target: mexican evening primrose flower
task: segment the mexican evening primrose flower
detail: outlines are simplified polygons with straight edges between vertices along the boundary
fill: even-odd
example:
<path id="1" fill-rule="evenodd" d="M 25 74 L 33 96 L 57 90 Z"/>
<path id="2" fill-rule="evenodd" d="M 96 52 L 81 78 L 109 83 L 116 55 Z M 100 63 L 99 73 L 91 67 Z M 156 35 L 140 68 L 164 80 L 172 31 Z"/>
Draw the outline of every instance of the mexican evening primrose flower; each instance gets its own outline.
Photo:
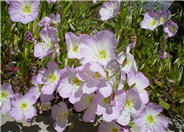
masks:
<path id="1" fill-rule="evenodd" d="M 122 72 L 127 73 L 131 71 L 137 71 L 136 63 L 133 56 L 129 51 L 131 50 L 129 49 L 131 48 L 127 47 L 126 54 L 123 52 L 122 52 L 117 56 L 117 60 L 121 65 L 122 66 L 121 71 L 124 71 Z"/>
<path id="2" fill-rule="evenodd" d="M 167 25 L 164 26 L 164 32 L 166 32 L 168 37 L 172 37 L 172 36 L 176 35 L 178 29 L 178 25 L 174 22 L 171 20 L 169 20 Z"/>
<path id="3" fill-rule="evenodd" d="M 101 20 L 103 20 L 103 21 L 107 20 L 116 16 L 119 10 L 120 6 L 120 2 L 116 1 L 110 1 L 112 2 L 107 2 L 103 3 L 102 7 L 99 12 L 100 16 L 101 16 Z"/>
<path id="4" fill-rule="evenodd" d="M 149 84 L 149 80 L 143 75 L 144 74 L 140 72 L 136 72 L 130 71 L 132 72 L 129 72 L 127 76 L 127 80 L 129 87 L 131 87 L 135 88 L 138 92 L 142 102 L 144 103 L 142 104 L 144 104 L 148 103 L 149 99 L 149 97 L 147 91 L 145 90 L 146 86 L 147 88 Z"/>
<path id="5" fill-rule="evenodd" d="M 81 56 L 84 58 L 80 61 L 82 61 L 82 64 L 87 64 L 88 62 L 92 63 L 94 62 L 98 62 L 102 64 L 104 66 L 106 66 L 111 60 L 116 58 L 114 51 L 117 45 L 117 41 L 115 35 L 111 32 L 107 30 L 102 30 L 95 35 L 97 36 L 89 36 L 84 38 L 82 43 L 80 47 L 81 47 Z"/>
<path id="6" fill-rule="evenodd" d="M 42 19 L 39 23 L 38 26 L 43 27 L 47 27 L 51 28 L 56 29 L 57 26 L 60 22 L 60 14 L 58 13 L 55 14 L 57 15 L 51 14 L 50 14 L 48 18 L 47 16 Z"/>
<path id="7" fill-rule="evenodd" d="M 66 69 L 66 73 L 65 71 L 62 75 L 61 73 L 62 79 L 61 78 L 60 83 L 58 89 L 59 93 L 62 98 L 69 98 L 69 101 L 73 104 L 79 101 L 82 95 L 83 94 L 82 89 L 84 85 L 83 85 L 84 83 L 78 75 L 78 68 L 74 69 L 71 68 L 67 66 L 67 67 L 63 68 Z"/>
<path id="8" fill-rule="evenodd" d="M 140 28 L 147 29 L 152 30 L 152 31 L 156 28 L 158 27 L 160 20 L 157 13 L 156 13 L 152 11 L 148 11 L 144 16 L 144 18 L 140 25 L 142 27 Z"/>
<path id="9" fill-rule="evenodd" d="M 144 110 L 139 116 L 139 117 L 135 119 L 135 125 L 140 127 L 140 131 L 143 132 L 166 132 L 166 129 L 168 125 L 168 119 L 164 116 L 160 115 L 160 112 L 162 112 L 162 107 L 153 103 L 149 103 Z"/>
<path id="10" fill-rule="evenodd" d="M 44 73 L 42 79 L 42 80 L 44 83 L 44 85 L 41 89 L 42 93 L 44 94 L 48 94 L 48 95 L 52 94 L 58 85 L 59 80 L 61 75 L 61 69 L 60 72 L 56 63 L 52 61 L 49 61 L 47 64 L 47 69 Z"/>
<path id="11" fill-rule="evenodd" d="M 86 122 L 94 122 L 95 120 L 96 115 L 95 112 L 96 108 L 93 104 L 94 94 L 85 94 L 80 98 L 82 99 L 78 102 L 74 104 L 74 107 L 77 112 L 82 112 L 80 111 L 86 110 L 83 116 L 83 120 Z"/>
<path id="12" fill-rule="evenodd" d="M 29 31 L 27 31 L 26 34 L 26 39 L 30 41 L 31 43 L 32 39 L 32 33 Z"/>
<path id="13" fill-rule="evenodd" d="M 103 115 L 103 120 L 107 122 L 111 122 L 113 120 L 118 119 L 123 108 L 125 104 L 126 100 L 126 93 L 122 90 L 120 90 L 115 93 L 114 93 L 110 96 L 106 98 L 104 98 L 101 94 L 97 94 L 94 96 L 94 100 L 96 100 L 93 102 L 97 103 L 97 107 L 96 114 L 99 115 Z"/>
<path id="14" fill-rule="evenodd" d="M 105 70 L 106 76 L 104 80 L 100 81 L 99 89 L 98 89 L 101 94 L 105 97 L 107 97 L 111 95 L 113 90 L 113 86 L 117 81 L 118 79 L 119 81 L 119 75 L 118 77 L 120 69 L 119 68 L 119 63 L 115 60 L 113 60 L 109 62 L 104 70 Z"/>
<path id="15" fill-rule="evenodd" d="M 56 34 L 55 30 L 52 29 L 48 27 L 43 28 L 40 32 L 40 36 L 44 42 L 39 43 L 34 46 L 34 56 L 39 58 L 42 59 L 47 56 L 53 54 L 53 52 L 57 52 L 56 53 L 57 56 L 58 54 L 59 47 L 57 43 L 58 41 L 57 37 L 56 39 Z"/>
<path id="16" fill-rule="evenodd" d="M 32 84 L 35 85 L 31 87 L 27 93 L 31 94 L 37 98 L 38 99 L 40 97 L 41 93 L 41 88 L 43 87 L 44 83 L 42 80 L 43 75 L 46 70 L 45 68 L 41 68 L 40 70 L 39 68 L 38 74 L 32 77 Z"/>
<path id="17" fill-rule="evenodd" d="M 14 93 L 12 89 L 11 84 L 5 83 L 1 85 L 0 95 L 1 95 L 0 101 L 0 105 L 3 116 L 4 115 L 11 110 L 11 103 L 10 99 L 14 96 Z"/>
<path id="18" fill-rule="evenodd" d="M 99 125 L 98 132 L 121 132 L 121 126 L 119 125 L 114 121 L 110 122 L 103 122 Z"/>
<path id="19" fill-rule="evenodd" d="M 162 59 L 166 59 L 168 55 L 167 51 L 166 53 L 165 51 L 161 57 Z"/>
<path id="20" fill-rule="evenodd" d="M 14 98 L 13 98 L 11 102 L 12 102 L 12 106 L 13 106 L 11 111 L 10 114 L 13 118 L 14 116 L 14 119 L 18 121 L 23 119 L 25 116 L 25 119 L 30 119 L 36 115 L 36 110 L 33 105 L 34 104 L 36 103 L 37 99 L 35 97 L 28 94 L 23 95 L 25 96 L 21 95 L 18 95 Z"/>
<path id="21" fill-rule="evenodd" d="M 128 125 L 130 121 L 131 117 L 135 117 L 137 113 L 138 113 L 141 108 L 142 103 L 140 98 L 139 95 L 135 89 L 129 89 L 126 94 L 126 102 L 124 107 L 118 119 L 117 120 L 118 123 L 124 126 Z"/>
<path id="22" fill-rule="evenodd" d="M 171 18 L 171 14 L 169 10 L 162 10 L 157 13 L 160 19 L 159 24 L 159 25 L 163 25 L 164 24 Z"/>
<path id="23" fill-rule="evenodd" d="M 116 79 L 115 74 L 116 76 L 117 72 L 120 72 L 120 68 L 119 67 L 120 65 L 117 60 L 114 60 L 110 61 L 107 65 L 105 69 L 106 74 L 106 78 L 107 78 L 109 83 L 113 84 Z"/>
<path id="24" fill-rule="evenodd" d="M 102 66 L 98 63 L 88 63 L 82 67 L 80 71 L 79 69 L 79 75 L 81 78 L 82 79 L 85 81 L 86 81 L 85 87 L 83 87 L 83 93 L 90 94 L 96 91 L 99 87 L 100 84 L 101 86 L 101 81 L 102 83 L 104 78 L 105 80 L 105 72 Z"/>
<path id="25" fill-rule="evenodd" d="M 79 37 L 72 33 L 72 32 L 68 32 L 65 34 L 66 44 L 67 44 L 68 58 L 74 58 L 81 59 L 82 57 L 80 54 L 80 47 L 82 38 L 86 37 L 84 36 L 89 36 L 87 35 L 80 35 Z"/>
<path id="26" fill-rule="evenodd" d="M 55 120 L 54 124 L 54 128 L 58 131 L 56 132 L 63 132 L 68 125 L 69 125 L 68 121 L 67 117 L 68 118 L 69 111 L 66 104 L 62 102 L 61 103 L 53 105 L 51 112 L 51 115 L 54 120 Z"/>
<path id="27" fill-rule="evenodd" d="M 12 1 L 10 2 L 9 11 L 10 17 L 12 21 L 16 22 L 20 22 L 24 24 L 26 24 L 36 19 L 38 14 L 38 10 L 40 2 L 40 0 L 31 1 L 25 0 L 15 0 L 17 1 Z"/>

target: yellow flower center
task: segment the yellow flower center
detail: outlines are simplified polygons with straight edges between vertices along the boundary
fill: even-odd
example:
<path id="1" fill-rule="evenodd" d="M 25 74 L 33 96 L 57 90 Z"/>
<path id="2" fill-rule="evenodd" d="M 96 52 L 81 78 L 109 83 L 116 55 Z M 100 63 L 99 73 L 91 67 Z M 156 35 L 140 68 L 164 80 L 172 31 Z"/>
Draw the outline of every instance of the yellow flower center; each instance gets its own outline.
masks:
<path id="1" fill-rule="evenodd" d="M 125 106 L 126 107 L 130 108 L 132 104 L 129 98 L 128 100 L 127 98 Z"/>
<path id="2" fill-rule="evenodd" d="M 3 91 L 1 94 L 1 98 L 4 99 L 6 99 L 8 95 L 7 93 Z"/>
<path id="3" fill-rule="evenodd" d="M 67 116 L 67 112 L 64 111 L 62 114 L 63 121 L 64 120 L 66 120 Z"/>
<path id="4" fill-rule="evenodd" d="M 148 124 L 152 124 L 154 121 L 154 117 L 151 115 L 149 115 L 146 119 Z"/>
<path id="5" fill-rule="evenodd" d="M 56 80 L 56 75 L 54 73 L 50 75 L 50 80 L 53 84 Z"/>
<path id="6" fill-rule="evenodd" d="M 23 110 L 27 108 L 28 107 L 27 102 L 26 104 L 25 102 L 21 104 L 21 109 L 23 109 Z"/>
<path id="7" fill-rule="evenodd" d="M 80 86 L 82 82 L 79 78 L 75 77 L 72 81 L 76 86 Z"/>
<path id="8" fill-rule="evenodd" d="M 109 104 L 109 97 L 105 98 L 102 100 L 106 103 L 104 104 Z"/>
<path id="9" fill-rule="evenodd" d="M 170 29 L 170 30 L 173 34 L 176 30 L 176 27 L 172 26 Z"/>
<path id="10" fill-rule="evenodd" d="M 150 23 L 150 24 L 152 27 L 156 25 L 157 23 L 157 21 L 153 19 Z"/>
<path id="11" fill-rule="evenodd" d="M 126 59 L 126 65 L 130 65 L 131 60 L 130 59 L 128 56 Z"/>
<path id="12" fill-rule="evenodd" d="M 49 44 L 49 48 L 53 46 L 53 43 L 51 41 Z"/>
<path id="13" fill-rule="evenodd" d="M 166 20 L 165 19 L 163 16 L 160 20 L 161 24 L 162 23 Z"/>
<path id="14" fill-rule="evenodd" d="M 30 13 L 32 9 L 31 5 L 27 4 L 26 4 L 23 9 L 23 12 L 27 14 L 29 14 Z"/>
<path id="15" fill-rule="evenodd" d="M 78 53 L 79 51 L 79 46 L 78 45 L 74 45 L 72 50 L 73 50 L 74 53 Z"/>
<path id="16" fill-rule="evenodd" d="M 99 50 L 99 57 L 98 55 L 99 59 L 105 59 L 107 55 L 106 56 L 106 51 L 105 50 L 101 50 L 100 52 Z"/>
<path id="17" fill-rule="evenodd" d="M 101 74 L 100 76 L 99 72 L 94 72 L 94 78 L 99 79 L 101 78 Z"/>
<path id="18" fill-rule="evenodd" d="M 112 132 L 118 132 L 118 129 L 116 128 L 112 128 Z"/>
<path id="19" fill-rule="evenodd" d="M 89 103 L 91 104 L 93 100 L 93 96 L 91 95 L 88 99 Z"/>

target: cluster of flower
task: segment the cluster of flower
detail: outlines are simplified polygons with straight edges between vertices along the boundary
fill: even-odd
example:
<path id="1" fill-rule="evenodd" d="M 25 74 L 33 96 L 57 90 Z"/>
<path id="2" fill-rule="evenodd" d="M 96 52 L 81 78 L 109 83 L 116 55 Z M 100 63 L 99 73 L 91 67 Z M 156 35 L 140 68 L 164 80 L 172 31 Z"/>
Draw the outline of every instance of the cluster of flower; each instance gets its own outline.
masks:
<path id="1" fill-rule="evenodd" d="M 166 39 L 169 37 L 174 37 L 172 36 L 176 35 L 178 29 L 178 25 L 173 21 L 171 19 L 171 14 L 169 10 L 162 10 L 158 12 L 151 11 L 147 11 L 149 12 L 145 13 L 143 21 L 141 23 L 141 28 L 146 29 L 152 30 L 152 31 L 156 28 L 161 25 L 164 25 L 164 32 L 168 34 L 167 35 L 165 38 Z M 101 20 L 103 20 L 104 21 L 114 17 L 117 15 L 120 8 L 120 5 L 122 0 L 114 0 L 116 1 L 110 0 L 112 1 L 103 3 L 102 7 L 99 12 L 100 16 L 101 16 Z"/>
<path id="2" fill-rule="evenodd" d="M 164 28 L 164 32 L 168 33 L 167 34 L 166 38 L 174 36 L 177 32 L 178 28 L 178 25 L 174 22 L 171 20 L 171 14 L 169 10 L 162 10 L 158 12 L 156 12 L 156 13 L 152 11 L 148 11 L 144 16 L 144 18 L 142 22 L 141 23 L 141 28 L 146 29 L 152 30 L 152 31 L 156 28 L 161 25 L 165 25 Z"/>
<path id="3" fill-rule="evenodd" d="M 19 0 L 14 1 L 8 0 L 4 0 L 9 4 L 10 4 L 9 8 L 9 12 L 11 20 L 15 22 L 20 22 L 24 24 L 26 24 L 36 19 L 38 14 L 39 4 L 40 6 L 40 0 L 29 1 L 25 1 Z M 104 2 L 100 11 L 99 12 L 100 16 L 101 14 L 101 20 L 107 20 L 117 15 L 118 11 L 119 11 L 120 5 L 122 0 L 112 0 L 109 2 Z M 47 0 L 48 4 L 52 4 L 56 2 L 56 0 Z M 93 0 L 94 4 L 96 1 Z"/>
<path id="4" fill-rule="evenodd" d="M 40 35 L 41 39 L 45 42 L 41 42 L 35 45 L 34 48 L 34 56 L 39 58 L 41 59 L 47 56 L 53 57 L 51 56 L 55 55 L 53 56 L 58 56 L 59 54 L 59 46 L 58 42 L 59 40 L 56 36 L 57 29 L 58 29 L 57 27 L 60 22 L 60 16 L 57 12 L 56 15 L 52 14 L 51 13 L 49 17 L 44 17 L 40 22 L 38 25 L 38 26 L 43 27 L 45 27 L 40 31 Z"/>
<path id="5" fill-rule="evenodd" d="M 73 104 L 76 111 L 79 112 L 85 111 L 82 119 L 86 122 L 94 122 L 96 115 L 102 116 L 104 122 L 99 127 L 99 131 L 109 131 L 111 130 L 118 131 L 120 127 L 122 129 L 126 128 L 119 125 L 126 126 L 127 130 L 127 126 L 132 118 L 135 122 L 135 125 L 141 127 L 141 130 L 148 131 L 156 131 L 160 130 L 164 131 L 166 128 L 168 123 L 167 118 L 159 115 L 162 110 L 160 106 L 152 103 L 148 103 L 149 99 L 148 94 L 145 89 L 149 85 L 149 81 L 142 73 L 137 71 L 136 64 L 133 56 L 131 54 L 128 46 L 126 53 L 121 52 L 117 57 L 114 51 L 117 45 L 117 41 L 114 34 L 107 30 L 99 31 L 95 36 L 90 36 L 86 34 L 83 34 L 78 37 L 71 32 L 66 33 L 65 36 L 68 53 L 68 58 L 75 58 L 79 59 L 82 65 L 79 67 L 75 67 L 71 68 L 67 66 L 63 69 L 59 69 L 56 63 L 50 60 L 47 65 L 47 69 L 41 68 L 36 76 L 33 77 L 32 82 L 33 86 L 29 90 L 24 96 L 16 94 L 12 99 L 13 93 L 9 85 L 2 85 L 3 88 L 1 94 L 3 102 L 4 113 L 11 110 L 10 114 L 17 120 L 21 120 L 24 116 L 27 119 L 31 118 L 36 115 L 36 111 L 33 105 L 39 97 L 43 99 L 45 95 L 48 101 L 52 100 L 54 91 L 56 90 L 62 98 L 69 98 L 69 102 Z M 69 111 L 66 104 L 62 103 L 56 104 L 52 107 L 52 117 L 56 120 L 54 126 L 57 131 L 63 131 L 69 124 L 67 118 Z M 127 87 L 125 92 L 125 82 L 129 85 Z M 120 125 L 116 124 L 115 122 L 119 123 Z"/>
<path id="6" fill-rule="evenodd" d="M 117 55 L 114 53 L 118 43 L 114 33 L 107 30 L 103 30 L 93 35 L 83 34 L 77 36 L 71 32 L 67 32 L 65 35 L 66 45 L 67 43 L 68 58 L 77 58 L 82 65 L 78 67 L 71 67 L 67 66 L 60 70 L 54 61 L 49 61 L 47 64 L 47 68 L 42 68 L 39 70 L 37 75 L 33 76 L 32 81 L 33 85 L 25 95 L 14 94 L 10 84 L 3 84 L 1 91 L 1 100 L 2 114 L 6 114 L 8 112 L 17 120 L 33 118 L 36 114 L 35 104 L 40 97 L 40 102 L 50 102 L 54 97 L 55 91 L 59 93 L 60 97 L 64 98 L 68 98 L 70 103 L 73 104 L 75 111 L 80 112 L 85 111 L 82 119 L 86 122 L 95 122 L 96 116 L 101 116 L 103 120 L 99 127 L 99 132 L 105 132 L 130 131 L 128 125 L 132 120 L 141 132 L 145 132 L 149 131 L 154 132 L 165 132 L 168 124 L 168 119 L 160 114 L 162 110 L 161 106 L 149 102 L 149 97 L 147 91 L 144 89 L 149 86 L 149 81 L 142 73 L 137 70 L 136 63 L 133 56 L 130 52 L 131 48 L 127 46 L 126 53 L 122 52 Z M 38 43 L 34 46 L 34 56 L 42 59 L 47 56 L 59 55 L 59 45 L 56 43 L 60 40 L 56 36 L 57 26 L 60 22 L 60 18 L 59 14 L 51 15 L 42 19 L 38 25 L 43 28 L 40 32 L 40 36 L 44 42 Z M 26 23 L 34 20 L 37 16 L 39 4 L 39 0 L 37 1 L 24 1 L 26 2 L 14 1 L 10 2 L 9 12 L 12 21 Z M 160 13 L 160 17 L 153 12 L 149 12 L 145 14 L 144 19 L 141 23 L 142 28 L 152 30 L 162 24 L 169 23 L 165 26 L 164 31 L 168 31 L 168 37 L 170 32 L 176 32 L 167 25 L 171 23 L 169 12 Z M 57 131 L 62 132 L 69 125 L 68 116 L 70 112 L 64 102 L 52 105 L 51 115 L 55 121 L 54 126 Z M 100 11 L 101 19 L 106 20 L 115 16 L 119 10 L 120 2 L 114 2 L 113 1 L 104 3 Z M 29 34 L 27 38 L 32 38 Z M 19 10 L 20 14 L 16 15 Z M 175 31 L 177 28 L 175 25 Z"/>

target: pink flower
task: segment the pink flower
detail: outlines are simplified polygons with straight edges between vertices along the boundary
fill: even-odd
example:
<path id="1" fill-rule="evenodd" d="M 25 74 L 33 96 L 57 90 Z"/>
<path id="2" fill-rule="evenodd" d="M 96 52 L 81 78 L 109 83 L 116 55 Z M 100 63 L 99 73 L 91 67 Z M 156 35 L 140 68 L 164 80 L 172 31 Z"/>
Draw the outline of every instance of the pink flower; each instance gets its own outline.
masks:
<path id="1" fill-rule="evenodd" d="M 80 35 L 79 37 L 72 33 L 72 32 L 68 32 L 65 34 L 66 44 L 67 44 L 68 58 L 74 58 L 81 59 L 82 57 L 80 53 L 80 46 L 82 42 L 82 40 L 83 38 L 89 36 L 87 35 Z"/>
<path id="2" fill-rule="evenodd" d="M 26 39 L 30 41 L 32 41 L 32 33 L 29 31 L 27 31 L 26 34 Z"/>
<path id="3" fill-rule="evenodd" d="M 133 56 L 130 52 L 130 47 L 127 47 L 126 54 L 122 52 L 117 56 L 117 60 L 121 65 L 122 66 L 121 71 L 124 71 L 122 72 L 127 73 L 131 71 L 137 71 L 136 63 Z"/>
<path id="4" fill-rule="evenodd" d="M 55 14 L 57 15 L 51 14 L 50 14 L 48 18 L 47 16 L 42 19 L 38 25 L 38 26 L 43 27 L 43 26 L 46 27 L 52 28 L 56 29 L 56 28 L 60 22 L 60 14 L 58 13 Z"/>
<path id="5" fill-rule="evenodd" d="M 69 101 L 73 104 L 79 101 L 82 95 L 83 94 L 82 89 L 84 85 L 84 83 L 81 79 L 78 74 L 78 69 L 71 69 L 71 68 L 67 66 L 66 68 L 65 66 L 65 71 L 67 71 L 62 74 L 61 73 L 62 78 L 59 85 L 58 89 L 59 93 L 62 98 L 69 98 Z"/>
<path id="6" fill-rule="evenodd" d="M 34 46 L 34 56 L 39 58 L 42 59 L 47 56 L 49 55 L 51 56 L 54 52 L 57 55 L 59 55 L 59 45 L 57 44 L 58 40 L 56 37 L 56 33 L 55 30 L 54 30 L 50 28 L 46 27 L 47 28 L 43 28 L 40 32 L 40 35 L 42 39 L 44 42 L 39 43 Z"/>
<path id="7" fill-rule="evenodd" d="M 57 105 L 55 104 L 52 108 L 51 115 L 54 120 L 55 120 L 54 124 L 54 128 L 55 128 L 57 132 L 63 132 L 68 125 L 69 125 L 68 121 L 67 117 L 68 118 L 69 111 L 66 104 L 62 102 L 62 103 L 57 104 Z"/>
<path id="8" fill-rule="evenodd" d="M 139 116 L 139 117 L 135 119 L 135 125 L 139 127 L 140 127 L 140 131 L 143 132 L 166 132 L 166 129 L 168 125 L 168 119 L 164 116 L 160 115 L 160 112 L 162 112 L 162 107 L 153 103 L 149 103 L 144 110 Z"/>
<path id="9" fill-rule="evenodd" d="M 43 94 L 47 94 L 49 95 L 53 93 L 58 85 L 60 77 L 61 77 L 61 70 L 60 72 L 56 63 L 52 61 L 49 61 L 47 64 L 47 71 L 46 69 L 43 75 L 42 80 L 44 83 L 43 88 L 42 86 L 41 91 Z"/>
<path id="10" fill-rule="evenodd" d="M 163 25 L 164 24 L 171 18 L 171 14 L 169 10 L 162 10 L 157 13 L 160 19 L 159 24 L 159 25 Z"/>
<path id="11" fill-rule="evenodd" d="M 0 105 L 3 116 L 4 115 L 8 112 L 10 111 L 12 106 L 11 107 L 11 103 L 10 99 L 13 98 L 14 94 L 14 92 L 13 92 L 11 84 L 5 83 L 1 85 L 0 95 L 1 95 L 0 101 Z"/>
<path id="12" fill-rule="evenodd" d="M 33 105 L 36 103 L 37 99 L 35 97 L 28 94 L 24 95 L 25 96 L 21 95 L 18 95 L 14 98 L 13 98 L 11 102 L 12 102 L 12 106 L 13 106 L 11 111 L 10 114 L 13 118 L 14 116 L 14 119 L 18 121 L 23 119 L 25 116 L 25 119 L 30 119 L 36 115 L 36 110 Z"/>
<path id="13" fill-rule="evenodd" d="M 120 2 L 116 1 L 109 1 L 111 2 L 107 2 L 103 3 L 102 7 L 99 12 L 100 16 L 101 16 L 101 20 L 105 21 L 106 20 L 107 20 L 116 16 L 119 10 L 120 6 Z"/>
<path id="14" fill-rule="evenodd" d="M 103 64 L 101 65 L 105 66 L 112 60 L 116 58 L 114 51 L 117 45 L 117 41 L 115 35 L 111 32 L 107 30 L 104 30 L 97 33 L 96 36 L 90 36 L 84 37 L 83 41 L 80 47 L 81 55 L 84 58 L 81 61 L 83 65 L 89 63 L 97 62 Z"/>
<path id="15" fill-rule="evenodd" d="M 92 102 L 94 101 L 94 94 L 86 94 L 82 96 L 80 101 L 74 104 L 74 107 L 77 112 L 82 112 L 80 111 L 86 110 L 83 116 L 83 120 L 86 122 L 94 122 L 95 120 L 96 115 L 95 112 L 96 108 L 93 104 Z"/>
<path id="16" fill-rule="evenodd" d="M 159 26 L 160 20 L 160 19 L 157 13 L 156 13 L 152 11 L 148 11 L 148 12 L 144 14 L 144 18 L 141 23 L 141 25 L 140 23 L 141 28 L 146 29 L 152 30 L 152 31 Z"/>
<path id="17" fill-rule="evenodd" d="M 162 59 L 166 59 L 168 55 L 167 51 L 166 53 L 165 51 L 161 57 Z"/>
<path id="18" fill-rule="evenodd" d="M 81 78 L 82 79 L 85 81 L 86 81 L 85 87 L 83 87 L 83 93 L 85 93 L 89 94 L 94 92 L 99 88 L 104 86 L 100 86 L 102 85 L 102 81 L 104 85 L 104 81 L 106 74 L 105 76 L 105 72 L 102 66 L 103 65 L 101 65 L 98 63 L 89 63 L 85 65 L 84 64 L 83 69 L 82 67 L 80 71 L 79 69 L 79 75 Z"/>
<path id="19" fill-rule="evenodd" d="M 167 25 L 164 26 L 164 32 L 166 32 L 168 37 L 174 37 L 172 36 L 176 35 L 178 29 L 178 25 L 174 22 L 171 20 L 169 20 Z"/>
<path id="20" fill-rule="evenodd" d="M 52 101 L 54 97 L 52 93 L 51 95 L 45 94 L 41 94 L 40 99 L 41 103 L 46 103 L 51 101 L 51 99 Z"/>
<path id="21" fill-rule="evenodd" d="M 118 90 L 123 90 L 125 81 L 126 79 L 126 74 L 122 71 L 121 70 L 120 78 L 119 87 L 118 85 Z"/>
<path id="22" fill-rule="evenodd" d="M 140 96 L 142 101 L 144 104 L 148 103 L 149 99 L 149 97 L 147 91 L 145 90 L 146 86 L 147 88 L 149 84 L 149 80 L 142 74 L 144 73 L 138 72 L 130 71 L 132 72 L 128 73 L 127 78 L 127 80 L 129 87 L 137 88 L 136 89 L 138 92 Z"/>
<path id="23" fill-rule="evenodd" d="M 133 117 L 134 118 L 139 112 L 141 110 L 142 102 L 139 96 L 139 95 L 135 89 L 129 89 L 126 94 L 126 103 L 118 119 L 117 120 L 118 123 L 124 126 L 128 125 L 130 121 L 131 117 Z"/>
<path id="24" fill-rule="evenodd" d="M 20 22 L 24 24 L 26 24 L 36 19 L 38 14 L 38 10 L 40 2 L 40 0 L 33 1 L 29 1 L 15 0 L 17 1 L 12 1 L 10 2 L 9 11 L 10 17 L 12 21 L 16 22 Z"/>
<path id="25" fill-rule="evenodd" d="M 119 72 L 120 72 L 120 67 L 119 69 L 120 65 L 116 59 L 112 60 L 107 64 L 107 66 L 105 67 L 105 71 L 107 75 L 106 74 L 106 79 L 107 79 L 109 83 L 113 84 L 116 79 L 115 75 Z"/>
<path id="26" fill-rule="evenodd" d="M 41 90 L 44 84 L 44 82 L 42 80 L 43 75 L 46 70 L 45 68 L 41 68 L 38 72 L 38 74 L 32 77 L 32 84 L 35 85 L 31 87 L 27 93 L 29 93 L 31 96 L 31 94 L 37 98 L 38 99 L 39 98 L 41 94 Z"/>
<path id="27" fill-rule="evenodd" d="M 120 129 L 121 131 L 121 126 L 115 123 L 117 122 L 113 121 L 111 122 L 103 122 L 99 125 L 98 132 L 121 132 Z"/>
<path id="28" fill-rule="evenodd" d="M 111 122 L 113 120 L 119 119 L 117 118 L 119 117 L 122 110 L 125 104 L 126 100 L 126 93 L 122 90 L 120 90 L 115 93 L 114 93 L 110 96 L 106 98 L 105 98 L 100 94 L 95 95 L 94 98 L 95 101 L 94 101 L 97 105 L 97 109 L 96 113 L 97 115 L 101 115 L 103 116 L 103 120 L 107 122 Z"/>

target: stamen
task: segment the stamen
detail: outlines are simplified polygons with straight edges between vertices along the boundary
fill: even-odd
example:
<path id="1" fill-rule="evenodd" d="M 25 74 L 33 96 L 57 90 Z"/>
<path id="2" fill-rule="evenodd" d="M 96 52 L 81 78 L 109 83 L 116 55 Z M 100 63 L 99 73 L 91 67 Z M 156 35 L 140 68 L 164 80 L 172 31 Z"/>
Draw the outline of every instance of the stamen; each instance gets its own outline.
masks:
<path id="1" fill-rule="evenodd" d="M 99 59 L 105 59 L 106 57 L 106 51 L 105 50 L 101 50 L 100 52 L 99 50 L 99 57 L 98 55 Z"/>
<path id="2" fill-rule="evenodd" d="M 23 12 L 27 14 L 29 14 L 30 13 L 32 9 L 31 10 L 31 6 L 32 5 L 26 4 L 23 9 Z"/>
<path id="3" fill-rule="evenodd" d="M 50 80 L 53 84 L 56 80 L 56 75 L 54 73 L 50 75 Z"/>
<path id="4" fill-rule="evenodd" d="M 21 109 L 23 109 L 23 110 L 27 108 L 28 107 L 27 102 L 26 104 L 25 102 L 21 104 Z"/>

